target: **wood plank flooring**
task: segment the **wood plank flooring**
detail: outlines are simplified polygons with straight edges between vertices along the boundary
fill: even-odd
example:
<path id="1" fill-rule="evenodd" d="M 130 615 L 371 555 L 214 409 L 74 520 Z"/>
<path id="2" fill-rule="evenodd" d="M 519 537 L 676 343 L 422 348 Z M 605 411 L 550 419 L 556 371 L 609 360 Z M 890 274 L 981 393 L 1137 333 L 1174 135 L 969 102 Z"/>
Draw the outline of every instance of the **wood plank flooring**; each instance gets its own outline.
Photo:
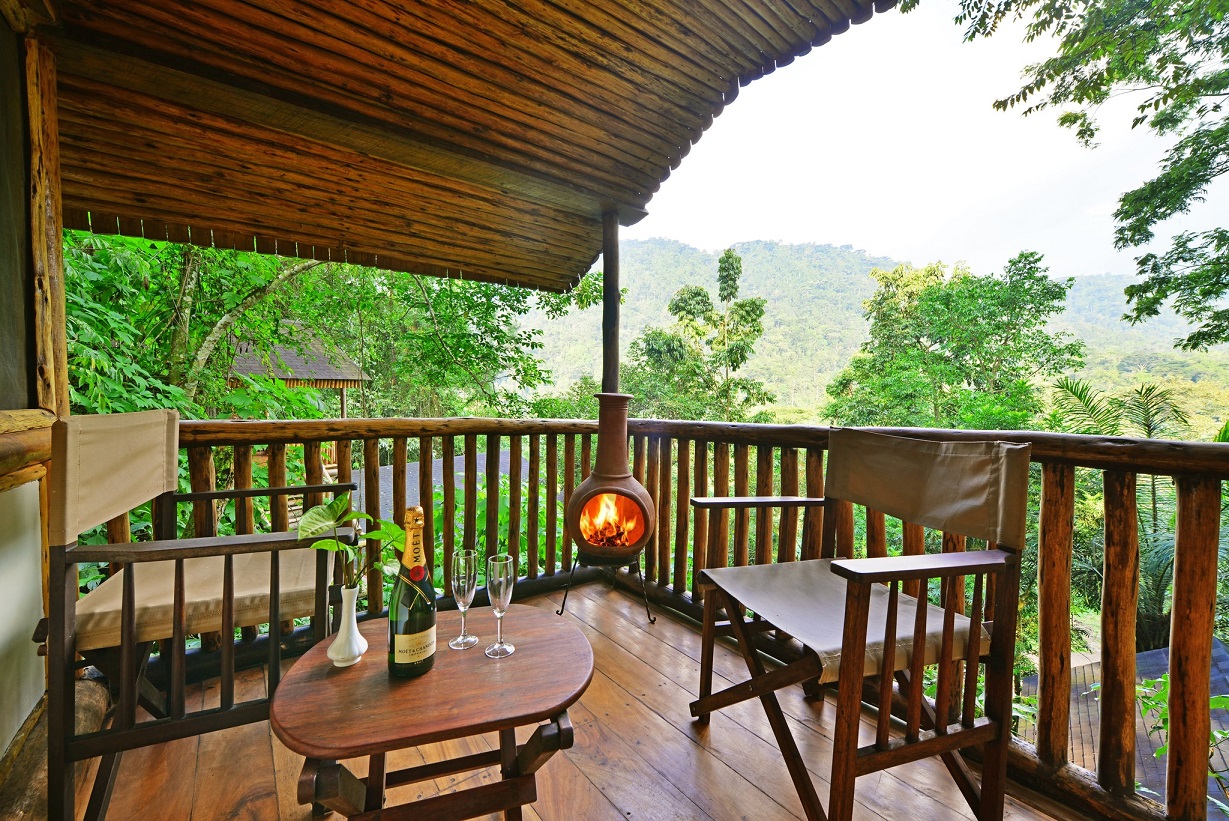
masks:
<path id="1" fill-rule="evenodd" d="M 570 713 L 575 730 L 575 747 L 553 757 L 538 775 L 538 801 L 526 809 L 525 818 L 546 821 L 650 819 L 789 821 L 803 814 L 759 702 L 744 703 L 715 714 L 707 727 L 694 724 L 687 711 L 698 683 L 700 641 L 696 628 L 661 611 L 656 624 L 647 624 L 641 602 L 597 583 L 574 589 L 565 616 L 584 632 L 593 647 L 597 667 L 591 687 Z M 308 821 L 309 807 L 296 803 L 295 786 L 303 759 L 283 747 L 265 722 L 128 753 L 122 761 L 109 817 L 113 819 L 273 819 Z M 919 821 L 973 817 L 940 762 L 921 762 L 859 780 L 855 818 Z M 834 702 L 807 702 L 798 687 L 781 693 L 781 702 L 822 799 L 826 802 Z M 389 769 L 495 747 L 498 739 L 494 735 L 430 746 L 389 756 Z M 390 802 L 429 796 L 498 779 L 496 768 L 442 778 L 389 791 Z M 717 686 L 746 678 L 744 662 L 730 649 L 721 645 L 716 654 Z M 1008 796 L 1007 819 L 1072 818 L 1060 808 L 1042 803 L 1044 811 Z M 249 697 L 265 688 L 263 670 L 244 673 L 236 696 Z M 494 629 L 488 614 L 475 610 L 470 623 L 484 637 Z M 191 697 L 208 703 L 217 699 L 216 682 L 195 690 Z M 528 600 L 528 604 L 556 610 L 560 593 Z M 347 762 L 356 775 L 366 774 L 366 760 Z M 505 625 L 509 638 L 515 642 L 515 620 Z"/>

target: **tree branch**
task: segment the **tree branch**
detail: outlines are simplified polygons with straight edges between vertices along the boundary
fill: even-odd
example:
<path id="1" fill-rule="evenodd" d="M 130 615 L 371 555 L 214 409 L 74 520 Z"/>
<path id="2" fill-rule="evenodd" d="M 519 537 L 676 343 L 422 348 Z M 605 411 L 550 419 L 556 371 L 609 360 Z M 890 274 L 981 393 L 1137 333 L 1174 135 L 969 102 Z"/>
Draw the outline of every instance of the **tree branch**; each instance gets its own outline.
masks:
<path id="1" fill-rule="evenodd" d="M 266 296 L 292 279 L 322 264 L 322 261 L 309 261 L 290 266 L 280 271 L 267 283 L 254 289 L 230 310 L 219 319 L 199 347 L 194 357 L 183 388 L 189 402 L 194 401 L 195 394 L 199 386 L 200 377 L 208 361 L 224 337 L 240 316 Z"/>

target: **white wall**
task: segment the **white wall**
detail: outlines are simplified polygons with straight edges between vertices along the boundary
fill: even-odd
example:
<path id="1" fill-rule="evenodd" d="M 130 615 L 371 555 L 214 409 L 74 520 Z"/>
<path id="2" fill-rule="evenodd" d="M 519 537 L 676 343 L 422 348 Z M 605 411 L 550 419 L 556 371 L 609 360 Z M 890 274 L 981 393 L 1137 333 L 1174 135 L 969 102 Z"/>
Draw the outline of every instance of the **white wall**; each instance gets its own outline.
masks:
<path id="1" fill-rule="evenodd" d="M 31 638 L 38 620 L 42 617 L 40 517 L 38 483 L 32 482 L 0 494 L 0 756 L 44 693 L 44 665 Z"/>

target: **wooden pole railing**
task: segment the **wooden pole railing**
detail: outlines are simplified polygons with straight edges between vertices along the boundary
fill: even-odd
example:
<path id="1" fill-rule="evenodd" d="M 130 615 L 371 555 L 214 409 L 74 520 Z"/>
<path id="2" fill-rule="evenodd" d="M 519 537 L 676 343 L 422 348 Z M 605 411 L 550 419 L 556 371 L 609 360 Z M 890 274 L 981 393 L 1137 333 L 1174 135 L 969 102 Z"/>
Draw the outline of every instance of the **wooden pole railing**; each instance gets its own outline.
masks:
<path id="1" fill-rule="evenodd" d="M 1032 460 L 1041 465 L 1041 505 L 1037 524 L 1040 618 L 1037 746 L 1016 739 L 1010 756 L 1011 776 L 1088 813 L 1125 818 L 1203 818 L 1206 812 L 1209 672 L 1215 602 L 1221 480 L 1229 476 L 1229 446 L 1050 433 L 884 429 L 891 433 L 949 440 L 998 439 L 1032 444 Z M 285 477 L 286 444 L 302 444 L 309 484 L 315 480 L 322 446 L 337 453 L 338 481 L 350 479 L 354 440 L 361 443 L 366 512 L 378 515 L 381 476 L 391 475 L 393 515 L 398 518 L 408 496 L 406 465 L 411 442 L 418 446 L 418 496 L 427 514 L 429 544 L 436 544 L 443 562 L 445 592 L 453 553 L 461 545 L 487 554 L 506 549 L 519 555 L 525 579 L 544 579 L 569 569 L 574 549 L 562 522 L 563 504 L 588 471 L 596 422 L 565 420 L 442 419 L 350 419 L 296 422 L 182 422 L 181 445 L 187 449 L 194 491 L 213 481 L 213 458 L 232 447 L 236 486 L 251 484 L 251 462 L 267 457 L 272 484 L 275 468 Z M 706 566 L 813 559 L 852 543 L 856 523 L 861 523 L 858 552 L 881 556 L 890 547 L 883 517 L 873 511 L 856 521 L 851 510 L 787 512 L 774 522 L 771 512 L 740 509 L 711 519 L 694 515 L 688 496 L 770 494 L 822 496 L 827 427 L 735 424 L 658 420 L 631 420 L 631 472 L 647 487 L 658 508 L 658 520 L 644 554 L 644 571 L 653 600 L 688 614 L 698 614 L 695 575 Z M 1136 474 L 1176 476 L 1178 515 L 1173 591 L 1168 783 L 1162 803 L 1135 794 L 1135 613 L 1139 591 Z M 1071 665 L 1070 612 L 1075 468 L 1101 470 L 1104 480 L 1105 544 L 1099 739 L 1096 774 L 1069 763 Z M 906 555 L 924 551 L 923 529 L 906 524 L 894 537 Z M 196 530 L 209 529 L 208 512 L 197 508 Z M 380 453 L 391 454 L 392 468 L 379 468 Z M 479 485 L 485 485 L 485 514 L 480 513 Z M 959 698 L 960 678 L 953 678 L 952 699 Z M 963 587 L 950 592 L 960 609 Z M 945 549 L 963 549 L 947 539 Z M 275 507 L 274 525 L 284 523 Z"/>

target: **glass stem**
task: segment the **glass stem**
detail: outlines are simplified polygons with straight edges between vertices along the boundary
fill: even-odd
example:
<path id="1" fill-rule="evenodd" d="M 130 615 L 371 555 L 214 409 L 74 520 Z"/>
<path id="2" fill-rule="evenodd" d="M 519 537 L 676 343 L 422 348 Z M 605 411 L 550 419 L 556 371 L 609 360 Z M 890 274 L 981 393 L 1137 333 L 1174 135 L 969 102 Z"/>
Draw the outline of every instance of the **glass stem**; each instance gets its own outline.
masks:
<path id="1" fill-rule="evenodd" d="M 466 620 L 466 612 L 465 608 L 460 610 L 461 622 L 461 635 L 462 637 L 466 635 L 466 630 L 465 626 Z"/>
<path id="2" fill-rule="evenodd" d="M 496 645 L 503 645 L 502 634 L 502 620 L 503 616 L 499 615 L 497 618 L 497 640 Z"/>

